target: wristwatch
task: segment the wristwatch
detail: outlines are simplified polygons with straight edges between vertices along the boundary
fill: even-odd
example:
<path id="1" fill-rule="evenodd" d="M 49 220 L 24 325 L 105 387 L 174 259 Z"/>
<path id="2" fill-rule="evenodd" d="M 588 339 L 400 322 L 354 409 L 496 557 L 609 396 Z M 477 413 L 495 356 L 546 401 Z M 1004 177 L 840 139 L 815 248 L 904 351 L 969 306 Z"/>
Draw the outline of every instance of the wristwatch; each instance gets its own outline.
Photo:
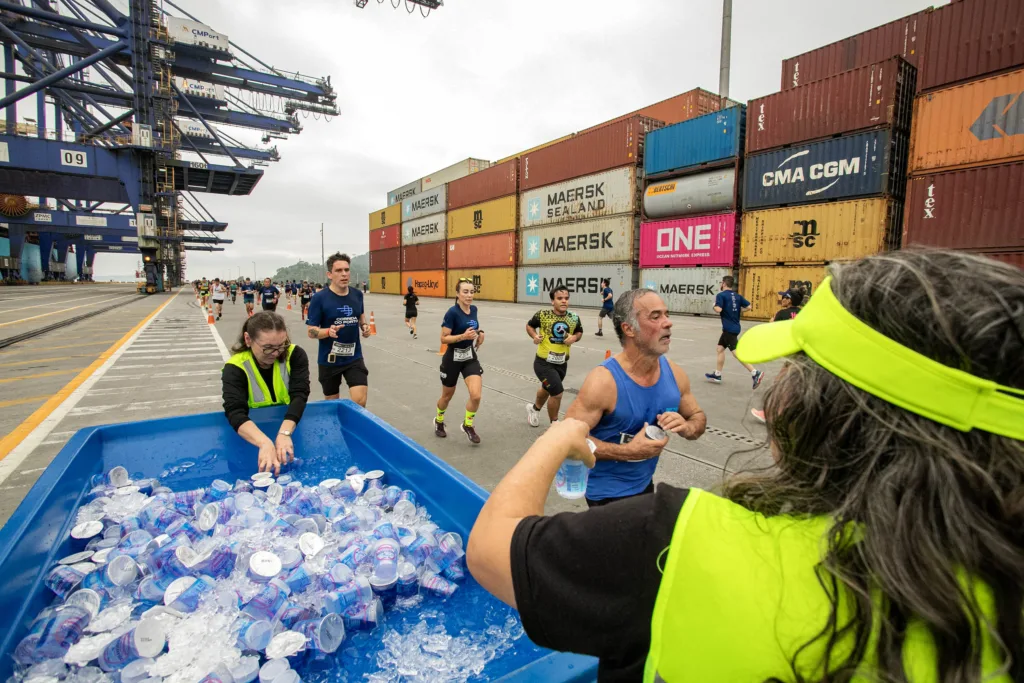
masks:
<path id="1" fill-rule="evenodd" d="M 278 435 L 282 435 L 290 437 L 291 436 L 293 432 L 290 430 L 280 430 Z"/>

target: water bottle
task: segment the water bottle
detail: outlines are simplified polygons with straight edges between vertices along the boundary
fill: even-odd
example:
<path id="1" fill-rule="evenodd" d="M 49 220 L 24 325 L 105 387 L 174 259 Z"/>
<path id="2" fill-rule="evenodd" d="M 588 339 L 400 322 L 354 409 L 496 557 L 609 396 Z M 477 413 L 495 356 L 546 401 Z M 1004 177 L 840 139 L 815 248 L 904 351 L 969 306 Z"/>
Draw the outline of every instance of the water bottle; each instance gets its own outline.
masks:
<path id="1" fill-rule="evenodd" d="M 566 459 L 560 466 L 555 479 L 556 492 L 562 497 L 573 500 L 585 497 L 589 475 L 589 469 L 582 461 Z M 587 444 L 593 454 L 596 450 L 596 446 L 591 440 L 587 439 Z"/>

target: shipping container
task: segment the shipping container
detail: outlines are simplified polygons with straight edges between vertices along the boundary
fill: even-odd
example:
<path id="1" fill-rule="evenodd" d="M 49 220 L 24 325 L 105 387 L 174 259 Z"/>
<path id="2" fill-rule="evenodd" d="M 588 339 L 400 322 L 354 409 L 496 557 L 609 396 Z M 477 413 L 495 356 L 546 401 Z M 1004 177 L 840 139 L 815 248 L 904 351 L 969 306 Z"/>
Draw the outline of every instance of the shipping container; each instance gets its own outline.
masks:
<path id="1" fill-rule="evenodd" d="M 626 165 L 636 166 L 642 162 L 645 135 L 650 131 L 663 127 L 662 122 L 642 117 L 632 117 L 617 123 L 612 124 L 523 156 L 520 165 L 520 190 L 524 191 Z"/>
<path id="2" fill-rule="evenodd" d="M 1013 72 L 943 89 L 918 97 L 915 108 L 910 161 L 910 174 L 919 174 L 929 170 L 959 168 L 1015 160 L 1024 158 L 1024 68 Z"/>
<path id="3" fill-rule="evenodd" d="M 701 216 L 733 211 L 739 208 L 737 176 L 737 166 L 683 177 L 654 182 L 648 185 L 644 193 L 643 202 L 643 211 L 646 218 L 655 219 L 693 215 Z"/>
<path id="4" fill-rule="evenodd" d="M 447 250 L 448 267 L 453 268 L 514 267 L 516 263 L 517 248 L 516 248 L 517 234 L 515 230 L 508 232 L 451 240 L 447 242 Z"/>
<path id="5" fill-rule="evenodd" d="M 402 245 L 410 245 L 441 241 L 446 239 L 446 214 L 442 213 L 415 220 L 409 221 L 402 224 Z"/>
<path id="6" fill-rule="evenodd" d="M 474 300 L 514 302 L 515 298 L 516 269 L 512 267 L 505 268 L 479 268 L 451 269 L 447 271 L 447 296 L 454 299 L 456 295 L 456 285 L 461 278 L 469 278 L 474 283 L 475 289 Z"/>
<path id="7" fill-rule="evenodd" d="M 657 291 L 665 303 L 670 313 L 718 316 L 714 309 L 715 302 L 723 277 L 734 275 L 734 269 L 727 267 L 686 267 L 684 268 L 663 268 L 640 270 L 639 286 Z"/>
<path id="8" fill-rule="evenodd" d="M 445 240 L 428 243 L 402 247 L 401 271 L 425 271 L 444 270 L 447 266 L 447 245 Z"/>
<path id="9" fill-rule="evenodd" d="M 701 88 L 694 89 L 635 111 L 596 125 L 578 132 L 577 134 L 583 134 L 634 116 L 642 116 L 661 121 L 667 124 L 673 124 L 677 123 L 718 111 L 723 108 L 720 96 Z M 724 109 L 741 103 L 731 100 L 726 100 Z"/>
<path id="10" fill-rule="evenodd" d="M 499 165 L 514 159 L 518 159 L 533 152 L 546 148 L 572 138 L 577 134 L 574 132 L 547 142 L 495 161 L 492 165 Z"/>
<path id="11" fill-rule="evenodd" d="M 406 293 L 409 286 L 414 287 L 414 293 L 420 297 L 431 297 L 442 298 L 446 297 L 446 275 L 445 270 L 435 270 L 402 272 L 402 295 Z"/>
<path id="12" fill-rule="evenodd" d="M 919 69 L 926 45 L 932 8 L 927 9 L 783 61 L 781 88 L 784 91 L 832 76 L 842 72 L 880 62 L 897 55 Z"/>
<path id="13" fill-rule="evenodd" d="M 743 314 L 743 318 L 757 320 L 771 320 L 778 311 L 785 307 L 779 303 L 779 292 L 803 286 L 809 295 L 813 294 L 827 274 L 827 265 L 813 265 L 811 266 L 757 266 L 741 267 L 738 293 L 751 302 L 751 310 Z"/>
<path id="14" fill-rule="evenodd" d="M 371 251 L 369 254 L 369 273 L 381 273 L 397 271 L 401 269 L 402 248 L 393 248 L 379 251 Z"/>
<path id="15" fill-rule="evenodd" d="M 734 266 L 736 258 L 736 237 L 737 217 L 735 213 L 641 223 L 639 262 L 641 268 L 712 266 Z"/>
<path id="16" fill-rule="evenodd" d="M 518 157 L 503 163 L 495 164 L 484 170 L 449 183 L 447 200 L 449 211 L 466 206 L 517 193 L 518 189 L 518 174 L 519 162 Z"/>
<path id="17" fill-rule="evenodd" d="M 393 226 L 370 231 L 370 237 L 369 241 L 370 247 L 370 251 L 377 251 L 399 247 L 401 240 L 401 225 L 391 225 Z"/>
<path id="18" fill-rule="evenodd" d="M 405 222 L 446 211 L 446 185 L 441 185 L 431 190 L 427 190 L 404 200 L 402 204 L 402 222 Z"/>
<path id="19" fill-rule="evenodd" d="M 910 131 L 916 76 L 915 68 L 901 58 L 895 57 L 882 62 L 848 71 L 803 86 L 749 101 L 746 131 L 746 154 L 862 130 L 877 128 L 890 128 L 906 132 Z"/>
<path id="20" fill-rule="evenodd" d="M 490 162 L 482 159 L 468 158 L 448 167 L 427 175 L 420 179 L 422 192 L 426 192 L 441 185 L 473 174 L 490 167 Z"/>
<path id="21" fill-rule="evenodd" d="M 456 209 L 448 213 L 447 232 L 448 239 L 454 239 L 472 237 L 486 234 L 504 232 L 516 229 L 517 209 L 518 196 L 514 194 L 497 199 Z"/>
<path id="22" fill-rule="evenodd" d="M 1024 249 L 1024 161 L 1008 164 L 943 172 L 912 178 L 908 183 L 903 239 L 903 246 L 923 246 L 991 251 Z"/>
<path id="23" fill-rule="evenodd" d="M 830 202 L 748 212 L 743 215 L 740 236 L 740 264 L 821 263 L 835 260 L 854 259 L 898 248 L 900 242 L 903 208 L 900 202 L 883 197 L 839 202 Z"/>
<path id="24" fill-rule="evenodd" d="M 616 296 L 625 291 L 636 288 L 638 272 L 631 263 L 604 263 L 587 265 L 524 266 L 518 269 L 517 303 L 532 303 L 550 307 L 550 291 L 558 286 L 567 286 L 570 292 L 570 307 L 601 307 L 602 301 L 600 281 L 606 278 L 611 281 L 610 286 Z"/>
<path id="25" fill-rule="evenodd" d="M 978 254 L 986 257 L 1024 269 L 1024 251 L 1018 251 L 1014 252 L 989 252 Z"/>
<path id="26" fill-rule="evenodd" d="M 930 19 L 925 54 L 920 70 L 918 85 L 920 91 L 927 91 L 997 72 L 1024 66 L 1024 3 L 1019 0 L 969 0 L 936 8 Z"/>
<path id="27" fill-rule="evenodd" d="M 746 107 L 741 105 L 686 121 L 654 131 L 648 135 L 645 146 L 644 166 L 647 177 L 667 173 L 694 170 L 704 166 L 721 164 L 742 156 L 744 152 L 744 128 L 746 124 Z"/>
<path id="28" fill-rule="evenodd" d="M 631 213 L 585 221 L 578 221 L 531 229 L 525 229 L 521 231 L 519 264 L 526 266 L 535 265 L 622 262 L 631 262 L 635 261 L 638 242 L 639 219 Z"/>
<path id="29" fill-rule="evenodd" d="M 520 227 L 524 228 L 550 224 L 590 219 L 619 214 L 636 213 L 638 190 L 635 167 L 623 167 L 616 169 L 523 192 L 519 195 Z"/>
<path id="30" fill-rule="evenodd" d="M 387 200 L 389 206 L 396 204 L 400 204 L 406 199 L 421 192 L 421 181 L 417 180 L 413 182 L 396 189 L 389 192 Z"/>
<path id="31" fill-rule="evenodd" d="M 902 198 L 904 192 L 908 139 L 905 133 L 880 130 L 794 146 L 780 150 L 746 156 L 743 210 L 865 196 L 882 195 Z"/>
<path id="32" fill-rule="evenodd" d="M 395 204 L 369 214 L 369 229 L 373 230 L 400 224 L 402 217 L 402 208 L 400 204 Z"/>
<path id="33" fill-rule="evenodd" d="M 228 36 L 215 31 L 210 27 L 195 21 L 165 15 L 164 20 L 166 24 L 168 33 L 172 41 L 176 43 L 203 47 L 222 52 L 230 52 L 230 45 Z"/>
<path id="34" fill-rule="evenodd" d="M 401 274 L 397 271 L 389 272 L 371 273 L 369 279 L 369 289 L 371 293 L 392 294 L 399 294 L 403 291 L 402 288 Z"/>

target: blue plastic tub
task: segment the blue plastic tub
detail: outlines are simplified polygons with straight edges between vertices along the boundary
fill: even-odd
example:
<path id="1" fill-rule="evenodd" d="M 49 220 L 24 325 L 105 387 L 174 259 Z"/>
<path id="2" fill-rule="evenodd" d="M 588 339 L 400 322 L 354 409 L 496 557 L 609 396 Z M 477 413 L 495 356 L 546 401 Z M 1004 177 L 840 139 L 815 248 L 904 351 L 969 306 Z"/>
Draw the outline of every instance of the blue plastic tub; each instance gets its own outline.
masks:
<path id="1" fill-rule="evenodd" d="M 255 472 L 256 451 L 233 432 L 221 413 L 197 415 L 89 428 L 76 433 L 43 473 L 0 534 L 0 681 L 7 680 L 13 669 L 12 653 L 34 615 L 53 601 L 52 593 L 42 585 L 44 575 L 57 559 L 72 552 L 68 540 L 73 515 L 88 488 L 91 477 L 121 464 L 131 473 L 156 478 L 176 491 L 206 485 L 215 478 L 233 481 Z M 348 400 L 310 403 L 293 439 L 302 463 L 290 471 L 304 481 L 313 482 L 340 475 L 353 463 L 366 470 L 385 469 L 390 482 L 414 491 L 439 525 L 467 537 L 487 495 L 483 489 L 381 420 Z M 487 664 L 482 680 L 579 682 L 596 680 L 597 659 L 538 648 L 524 636 L 506 653 Z M 485 625 L 494 614 L 502 618 L 507 607 L 484 592 L 470 577 L 452 600 L 466 596 L 462 603 L 442 609 L 445 613 L 458 612 L 458 628 L 474 624 Z M 254 419 L 264 432 L 273 433 L 283 418 L 284 406 L 251 411 Z"/>

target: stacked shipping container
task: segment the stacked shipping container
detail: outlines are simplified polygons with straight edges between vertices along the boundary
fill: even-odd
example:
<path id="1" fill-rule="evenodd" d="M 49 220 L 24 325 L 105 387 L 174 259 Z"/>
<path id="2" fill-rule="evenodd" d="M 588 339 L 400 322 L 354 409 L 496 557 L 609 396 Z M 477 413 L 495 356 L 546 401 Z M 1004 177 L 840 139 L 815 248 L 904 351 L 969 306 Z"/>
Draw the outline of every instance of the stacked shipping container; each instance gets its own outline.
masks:
<path id="1" fill-rule="evenodd" d="M 441 184 L 404 199 L 402 203 L 402 245 L 398 268 L 402 273 L 395 278 L 401 281 L 397 293 L 403 294 L 409 285 L 413 286 L 416 294 L 425 297 L 445 297 L 444 285 L 446 265 L 447 184 Z"/>
<path id="2" fill-rule="evenodd" d="M 394 293 L 398 283 L 398 274 L 401 251 L 401 205 L 395 204 L 369 214 L 370 245 L 369 266 L 371 292 Z"/>
<path id="3" fill-rule="evenodd" d="M 744 141 L 745 107 L 741 105 L 692 119 L 654 132 L 648 137 L 645 160 L 647 183 L 643 199 L 645 221 L 640 225 L 640 284 L 659 292 L 671 312 L 714 315 L 713 305 L 719 284 L 724 276 L 733 274 L 736 261 L 736 239 Z"/>

